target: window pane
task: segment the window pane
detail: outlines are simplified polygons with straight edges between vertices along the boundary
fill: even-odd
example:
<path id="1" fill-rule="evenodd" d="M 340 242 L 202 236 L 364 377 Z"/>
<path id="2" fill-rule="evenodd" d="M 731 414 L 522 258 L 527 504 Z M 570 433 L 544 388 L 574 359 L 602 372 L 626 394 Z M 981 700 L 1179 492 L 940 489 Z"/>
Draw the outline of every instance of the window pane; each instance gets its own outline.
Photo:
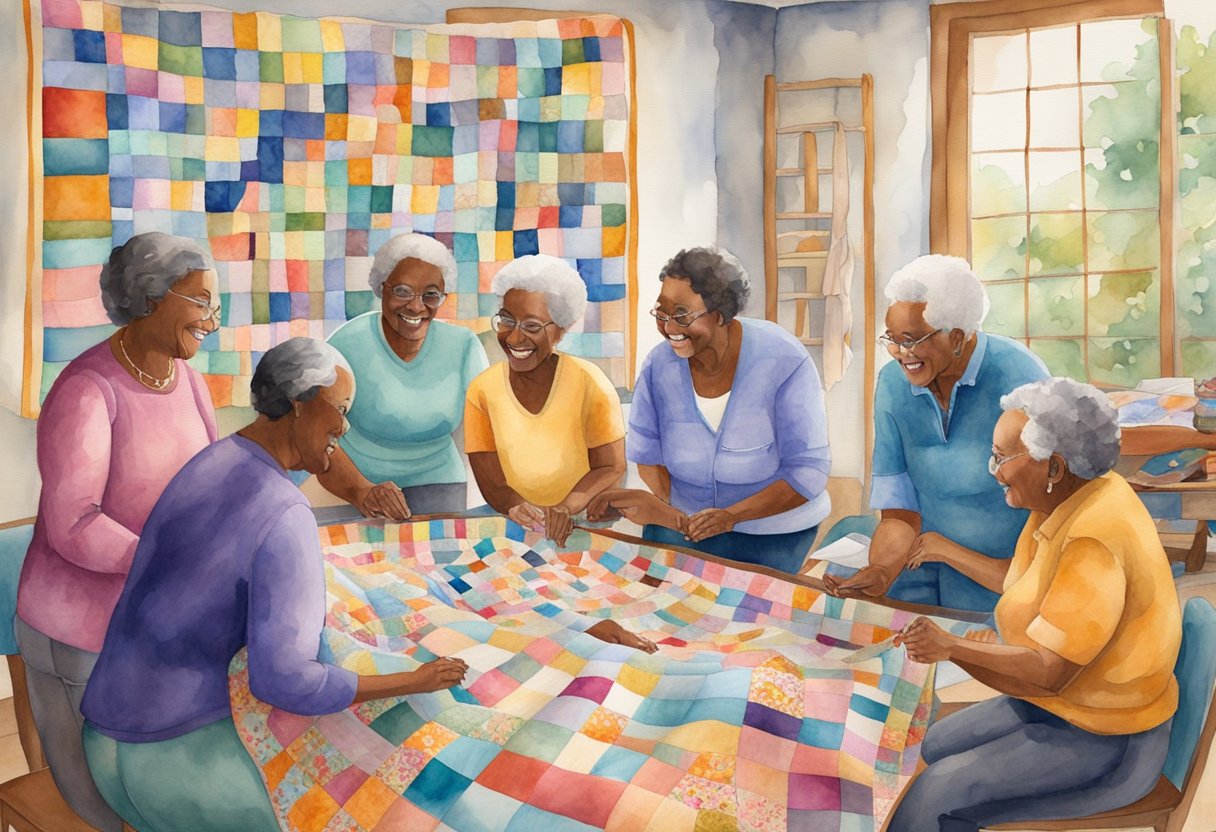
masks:
<path id="1" fill-rule="evenodd" d="M 1121 387 L 1134 387 L 1140 380 L 1159 376 L 1161 371 L 1160 350 L 1157 339 L 1107 338 L 1091 338 L 1089 348 L 1090 383 Z"/>
<path id="2" fill-rule="evenodd" d="M 973 91 L 983 92 L 1026 88 L 1028 82 L 1027 61 L 1027 34 L 1021 33 L 1015 35 L 977 36 L 972 40 L 971 60 Z"/>
<path id="3" fill-rule="evenodd" d="M 1152 18 L 1144 20 L 1113 20 L 1081 24 L 1081 82 L 1116 81 L 1139 76 L 1146 63 L 1154 67 L 1154 75 L 1158 64 L 1158 56 L 1155 32 L 1156 21 Z"/>
<path id="4" fill-rule="evenodd" d="M 1085 368 L 1082 341 L 1078 339 L 1058 340 L 1041 340 L 1031 339 L 1030 347 L 1044 362 L 1052 375 L 1084 380 L 1088 377 Z"/>
<path id="5" fill-rule="evenodd" d="M 1021 282 L 989 285 L 986 288 L 990 304 L 989 312 L 983 323 L 983 331 L 1013 337 L 1025 337 L 1025 284 Z"/>
<path id="6" fill-rule="evenodd" d="M 1160 132 L 1160 100 L 1156 80 L 1150 82 L 1130 82 L 1113 85 L 1090 86 L 1082 88 L 1082 107 L 1084 118 L 1083 136 L 1085 147 L 1107 148 L 1113 143 L 1128 143 L 1135 144 L 1145 141 L 1152 142 L 1154 159 L 1156 155 L 1155 144 Z"/>
<path id="7" fill-rule="evenodd" d="M 971 237 L 972 267 L 983 280 L 989 281 L 1025 277 L 1026 236 L 1026 219 L 1022 216 L 974 220 L 971 225 Z"/>
<path id="8" fill-rule="evenodd" d="M 1183 133 L 1206 132 L 1216 132 L 1216 85 L 1211 82 L 1212 73 L 1216 66 L 1216 50 L 1209 49 L 1207 44 L 1194 27 L 1183 27 L 1179 34 L 1176 53 L 1181 105 L 1179 120 Z"/>
<path id="9" fill-rule="evenodd" d="M 1159 331 L 1160 292 L 1155 270 L 1126 274 L 1090 275 L 1090 296 L 1088 306 L 1089 334 L 1095 336 L 1156 336 Z"/>
<path id="10" fill-rule="evenodd" d="M 1185 338 L 1189 336 L 1216 337 L 1216 246 L 1210 241 L 1216 231 L 1208 227 L 1197 227 L 1191 237 L 1183 242 L 1179 249 L 1177 260 L 1177 274 L 1175 287 L 1178 331 L 1180 337 Z M 1184 204 L 1192 196 L 1202 196 L 1204 191 L 1197 191 L 1183 200 Z M 1216 210 L 1210 202 L 1206 207 L 1209 211 Z M 1216 190 L 1215 182 L 1210 188 Z"/>
<path id="11" fill-rule="evenodd" d="M 1037 279 L 1029 280 L 1028 291 L 1028 331 L 1030 336 L 1054 336 L 1075 335 L 1080 336 L 1085 334 L 1084 289 L 1084 276 L 1061 278 Z"/>
<path id="12" fill-rule="evenodd" d="M 1159 259 L 1159 241 L 1158 220 L 1156 212 L 1125 211 L 1104 213 L 1098 212 L 1089 214 L 1089 240 L 1088 263 L 1090 271 L 1104 271 L 1155 268 Z"/>
<path id="13" fill-rule="evenodd" d="M 1178 138 L 1179 161 L 1179 187 L 1183 197 L 1183 209 L 1182 222 L 1185 227 L 1191 228 L 1210 225 L 1216 218 L 1216 146 L 1216 135 L 1183 135 Z M 1188 197 L 1197 190 L 1203 190 L 1206 196 L 1187 201 Z"/>
<path id="14" fill-rule="evenodd" d="M 1029 271 L 1031 275 L 1046 275 L 1079 272 L 1083 270 L 1083 231 L 1082 214 L 1037 214 L 1031 216 L 1030 257 Z"/>
<path id="15" fill-rule="evenodd" d="M 1085 150 L 1086 166 L 1085 173 L 1086 205 L 1089 210 L 1103 210 L 1137 208 L 1155 209 L 1159 201 L 1160 186 L 1155 149 L 1153 155 L 1153 167 L 1145 168 L 1144 159 L 1136 156 L 1129 159 L 1125 148 L 1113 145 L 1105 150 L 1089 149 Z"/>
<path id="16" fill-rule="evenodd" d="M 1026 93 L 1016 92 L 972 96 L 971 101 L 971 148 L 973 152 L 1020 149 L 1026 147 L 1025 122 Z"/>
<path id="17" fill-rule="evenodd" d="M 1079 133 L 1078 95 L 1076 88 L 1031 91 L 1030 96 L 1031 129 L 1030 136 L 1030 148 L 1071 148 L 1080 146 Z"/>
<path id="18" fill-rule="evenodd" d="M 1030 210 L 1035 211 L 1064 210 L 1079 210 L 1081 206 L 1081 190 L 1080 151 L 1051 152 L 1040 151 L 1029 153 L 1029 172 Z"/>
<path id="19" fill-rule="evenodd" d="M 973 154 L 972 161 L 971 190 L 971 211 L 973 217 L 1022 212 L 1026 211 L 1025 173 L 1024 153 L 997 153 Z"/>
<path id="20" fill-rule="evenodd" d="M 1031 84 L 1035 87 L 1062 84 L 1076 84 L 1078 79 L 1077 50 L 1077 26 L 1068 26 L 1059 28 L 1037 30 L 1030 32 L 1030 54 Z"/>
<path id="21" fill-rule="evenodd" d="M 1202 341 L 1188 340 L 1181 343 L 1182 374 L 1198 379 L 1210 378 L 1216 370 L 1216 341 Z"/>

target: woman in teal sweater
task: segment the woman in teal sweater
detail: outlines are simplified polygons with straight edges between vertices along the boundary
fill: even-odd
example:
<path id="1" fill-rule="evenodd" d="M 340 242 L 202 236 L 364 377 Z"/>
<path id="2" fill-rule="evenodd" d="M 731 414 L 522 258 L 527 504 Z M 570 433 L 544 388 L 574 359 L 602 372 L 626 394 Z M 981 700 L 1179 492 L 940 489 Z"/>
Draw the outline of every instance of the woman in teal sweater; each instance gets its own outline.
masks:
<path id="1" fill-rule="evenodd" d="M 351 364 L 360 396 L 348 416 L 351 425 L 334 454 L 329 471 L 318 479 L 324 487 L 374 517 L 455 512 L 467 509 L 467 473 L 454 437 L 462 419 L 466 391 L 471 380 L 488 367 L 487 355 L 472 330 L 434 319 L 456 279 L 455 257 L 441 242 L 421 234 L 409 233 L 393 237 L 378 249 L 368 280 L 373 292 L 382 299 L 381 309 L 356 317 L 334 332 L 328 340 Z"/>

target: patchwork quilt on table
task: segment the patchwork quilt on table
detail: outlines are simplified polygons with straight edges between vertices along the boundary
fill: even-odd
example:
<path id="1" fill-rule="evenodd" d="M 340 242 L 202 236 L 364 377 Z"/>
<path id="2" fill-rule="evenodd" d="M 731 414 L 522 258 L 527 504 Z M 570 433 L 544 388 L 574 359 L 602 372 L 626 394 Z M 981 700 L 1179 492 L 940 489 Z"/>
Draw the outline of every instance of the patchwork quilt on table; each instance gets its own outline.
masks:
<path id="1" fill-rule="evenodd" d="M 33 187 L 31 306 L 25 403 L 30 416 L 65 363 L 112 332 L 100 299 L 98 274 L 112 247 L 152 229 L 197 240 L 215 257 L 223 307 L 221 327 L 192 362 L 204 374 L 217 407 L 249 405 L 249 375 L 263 352 L 292 336 L 324 337 L 375 302 L 366 282 L 373 254 L 390 236 L 403 231 L 426 232 L 454 250 L 458 275 L 440 315 L 485 332 L 498 305 L 490 283 L 501 266 L 516 256 L 540 252 L 566 258 L 586 281 L 590 303 L 585 316 L 563 340 L 563 350 L 595 362 L 622 388 L 632 379 L 625 339 L 631 259 L 630 40 L 624 21 L 608 16 L 476 25 L 390 25 L 366 21 L 90 0 L 30 0 Z"/>
<path id="2" fill-rule="evenodd" d="M 855 665 L 839 660 L 855 647 L 883 640 L 912 615 L 863 602 L 837 600 L 793 583 L 577 529 L 564 551 L 501 517 L 394 525 L 354 524 L 321 528 L 330 597 L 322 656 L 361 674 L 407 670 L 438 656 L 461 656 L 471 666 L 463 689 L 358 704 L 339 714 L 308 718 L 272 709 L 250 695 L 242 653 L 232 664 L 231 691 L 236 725 L 267 786 L 284 829 L 296 830 L 579 830 L 590 829 L 855 831 L 877 829 L 914 768 L 932 707 L 933 667 L 910 662 L 899 648 Z M 656 656 L 600 641 L 582 631 L 593 620 L 608 617 L 659 642 Z"/>

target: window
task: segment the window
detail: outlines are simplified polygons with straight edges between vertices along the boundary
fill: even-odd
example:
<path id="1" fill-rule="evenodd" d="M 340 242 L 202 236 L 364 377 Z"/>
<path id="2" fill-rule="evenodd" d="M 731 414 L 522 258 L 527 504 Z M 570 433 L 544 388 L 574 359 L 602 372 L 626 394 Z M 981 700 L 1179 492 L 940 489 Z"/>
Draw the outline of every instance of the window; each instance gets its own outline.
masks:
<path id="1" fill-rule="evenodd" d="M 948 32 L 948 78 L 934 80 L 937 93 L 945 80 L 950 108 L 942 125 L 935 96 L 935 210 L 934 249 L 966 256 L 987 286 L 992 306 L 984 330 L 1017 338 L 1030 346 L 1053 372 L 1107 386 L 1133 386 L 1143 378 L 1174 373 L 1174 310 L 1170 227 L 1173 205 L 1172 119 L 1163 124 L 1162 89 L 1169 95 L 1170 68 L 1163 73 L 1162 48 L 1169 49 L 1169 29 L 1154 4 L 1097 2 L 1062 9 L 1011 9 L 1003 2 L 1000 15 L 968 16 L 958 10 L 982 11 L 986 3 L 934 8 L 935 59 L 944 29 Z M 957 13 L 943 27 L 938 9 L 952 9 Z"/>

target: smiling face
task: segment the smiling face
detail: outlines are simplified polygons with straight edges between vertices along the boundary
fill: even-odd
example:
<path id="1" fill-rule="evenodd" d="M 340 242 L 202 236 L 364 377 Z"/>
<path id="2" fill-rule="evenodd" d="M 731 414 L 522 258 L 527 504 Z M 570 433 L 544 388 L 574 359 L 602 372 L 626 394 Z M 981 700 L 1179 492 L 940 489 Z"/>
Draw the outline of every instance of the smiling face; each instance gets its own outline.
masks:
<path id="1" fill-rule="evenodd" d="M 414 258 L 407 258 L 399 263 L 385 280 L 382 289 L 382 316 L 388 330 L 396 336 L 407 341 L 422 341 L 425 337 L 431 321 L 435 316 L 437 308 L 428 307 L 423 301 L 423 295 L 428 292 L 445 293 L 442 270 L 433 264 Z M 406 300 L 397 296 L 393 290 L 402 287 L 397 290 L 412 294 L 412 298 Z"/>
<path id="2" fill-rule="evenodd" d="M 512 288 L 503 298 L 501 314 L 521 324 L 532 322 L 545 325 L 540 332 L 533 334 L 525 332 L 521 325 L 508 332 L 497 331 L 497 339 L 507 357 L 510 369 L 517 373 L 526 373 L 542 365 L 553 353 L 565 330 L 552 323 L 546 299 L 542 293 Z"/>
<path id="3" fill-rule="evenodd" d="M 912 385 L 927 387 L 955 361 L 954 350 L 963 344 L 962 332 L 958 330 L 950 332 L 935 330 L 924 320 L 925 302 L 897 302 L 891 304 L 885 316 L 886 334 L 898 342 L 909 342 L 926 338 L 909 351 L 889 348 L 888 353 L 898 361 Z"/>
<path id="4" fill-rule="evenodd" d="M 669 276 L 663 279 L 657 302 L 657 313 L 668 318 L 697 316 L 686 328 L 670 319 L 666 323 L 656 319 L 658 329 L 677 356 L 687 360 L 702 351 L 710 347 L 721 324 L 721 317 L 715 313 L 706 313 L 706 306 L 700 295 L 693 291 L 689 280 L 676 276 Z"/>
<path id="5" fill-rule="evenodd" d="M 157 340 L 171 356 L 185 360 L 191 358 L 197 353 L 204 338 L 218 329 L 220 298 L 216 272 L 209 270 L 196 270 L 188 273 L 170 287 L 170 292 L 154 303 L 153 311 L 143 319 L 137 319 L 138 325 L 154 328 Z"/>
<path id="6" fill-rule="evenodd" d="M 301 459 L 300 467 L 313 474 L 322 474 L 329 469 L 331 455 L 337 447 L 338 439 L 350 428 L 345 416 L 353 402 L 354 384 L 352 376 L 340 366 L 337 370 L 337 378 L 333 384 L 320 390 L 317 396 L 307 402 L 298 402 L 294 404 L 295 412 L 282 418 L 293 420 L 291 433 L 292 439 Z"/>
<path id="7" fill-rule="evenodd" d="M 1015 410 L 1003 412 L 994 429 L 993 442 L 993 454 L 999 466 L 994 475 L 1004 491 L 1006 503 L 1014 508 L 1039 509 L 1042 501 L 1040 496 L 1046 493 L 1050 460 L 1036 460 L 1031 457 L 1021 439 L 1022 432 L 1029 419 L 1024 412 Z"/>

